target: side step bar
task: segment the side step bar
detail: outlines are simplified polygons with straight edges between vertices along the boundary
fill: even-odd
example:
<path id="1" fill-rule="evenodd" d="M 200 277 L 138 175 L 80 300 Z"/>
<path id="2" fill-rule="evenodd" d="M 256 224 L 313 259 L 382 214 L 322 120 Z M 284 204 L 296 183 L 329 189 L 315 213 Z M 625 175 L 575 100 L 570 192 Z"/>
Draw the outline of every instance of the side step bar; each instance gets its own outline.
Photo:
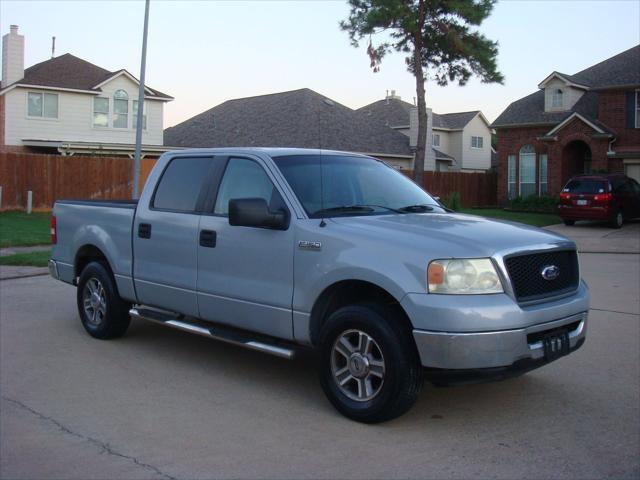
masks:
<path id="1" fill-rule="evenodd" d="M 287 359 L 292 359 L 295 355 L 295 350 L 282 346 L 271 343 L 265 343 L 269 340 L 259 341 L 254 338 L 250 338 L 247 333 L 230 328 L 210 324 L 198 323 L 190 322 L 188 318 L 177 318 L 159 311 L 145 308 L 134 307 L 130 309 L 129 313 L 131 317 L 146 320 L 203 336 L 213 339 Z"/>

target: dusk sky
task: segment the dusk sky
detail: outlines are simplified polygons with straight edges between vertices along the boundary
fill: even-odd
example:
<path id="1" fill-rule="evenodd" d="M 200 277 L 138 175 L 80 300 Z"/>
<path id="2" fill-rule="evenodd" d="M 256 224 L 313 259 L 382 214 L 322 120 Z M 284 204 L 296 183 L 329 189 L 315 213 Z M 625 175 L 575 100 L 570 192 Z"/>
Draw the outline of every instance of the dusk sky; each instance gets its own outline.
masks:
<path id="1" fill-rule="evenodd" d="M 413 103 L 416 84 L 404 65 L 404 55 L 396 53 L 384 58 L 379 74 L 370 70 L 364 42 L 357 50 L 350 45 L 347 33 L 339 30 L 338 22 L 347 17 L 349 9 L 345 0 L 307 1 L 187 1 L 151 0 L 147 72 L 147 84 L 176 98 L 165 107 L 165 126 L 171 126 L 229 99 L 265 94 L 307 87 L 350 107 L 357 108 L 384 97 L 386 90 L 394 89 L 404 99 Z M 554 70 L 571 74 L 640 43 L 640 1 L 500 1 L 491 16 L 479 29 L 489 37 L 500 42 L 498 65 L 506 79 L 505 85 L 485 85 L 474 79 L 465 87 L 451 86 L 442 88 L 427 82 L 427 105 L 439 113 L 481 109 L 491 122 L 510 102 L 536 90 L 538 83 Z M 26 67 L 50 58 L 52 36 L 56 36 L 56 55 L 70 53 L 110 70 L 125 69 L 139 77 L 144 1 L 43 1 L 3 0 L 0 4 L 0 29 L 3 36 L 16 23 L 26 40 Z"/>

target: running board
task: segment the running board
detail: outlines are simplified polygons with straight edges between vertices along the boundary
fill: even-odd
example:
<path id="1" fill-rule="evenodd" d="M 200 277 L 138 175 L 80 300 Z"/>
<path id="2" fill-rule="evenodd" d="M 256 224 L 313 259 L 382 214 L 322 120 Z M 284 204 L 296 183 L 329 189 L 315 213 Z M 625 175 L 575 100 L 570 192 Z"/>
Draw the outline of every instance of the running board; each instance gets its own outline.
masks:
<path id="1" fill-rule="evenodd" d="M 177 318 L 159 311 L 145 308 L 139 308 L 135 307 L 130 309 L 129 313 L 131 317 L 146 320 L 210 338 L 246 348 L 277 356 L 281 358 L 290 359 L 294 358 L 295 354 L 295 350 L 282 346 L 259 341 L 255 338 L 251 338 L 245 333 L 237 330 L 216 325 L 190 322 L 188 318 Z"/>

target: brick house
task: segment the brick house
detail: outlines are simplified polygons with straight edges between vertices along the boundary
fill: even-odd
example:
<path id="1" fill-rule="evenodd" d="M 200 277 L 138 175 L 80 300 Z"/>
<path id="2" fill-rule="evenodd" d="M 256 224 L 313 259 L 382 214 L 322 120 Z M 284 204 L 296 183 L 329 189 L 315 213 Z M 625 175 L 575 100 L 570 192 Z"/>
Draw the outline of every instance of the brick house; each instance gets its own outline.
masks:
<path id="1" fill-rule="evenodd" d="M 640 44 L 573 75 L 553 72 L 538 85 L 538 91 L 510 104 L 491 126 L 497 131 L 498 145 L 498 201 L 502 204 L 517 196 L 544 195 L 557 195 L 569 178 L 573 175 L 598 171 L 621 172 L 640 180 Z"/>

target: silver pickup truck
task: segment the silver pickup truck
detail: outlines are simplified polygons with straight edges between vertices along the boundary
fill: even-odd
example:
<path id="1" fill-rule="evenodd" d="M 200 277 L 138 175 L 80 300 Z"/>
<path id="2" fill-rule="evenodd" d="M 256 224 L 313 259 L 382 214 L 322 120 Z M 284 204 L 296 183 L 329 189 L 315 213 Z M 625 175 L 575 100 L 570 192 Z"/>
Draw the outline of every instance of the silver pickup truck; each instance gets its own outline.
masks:
<path id="1" fill-rule="evenodd" d="M 231 149 L 197 149 L 166 153 L 157 162 L 138 201 L 57 201 L 53 210 L 51 276 L 77 286 L 77 306 L 82 323 L 91 336 L 104 340 L 125 334 L 132 316 L 290 359 L 298 349 L 306 347 L 317 350 L 320 382 L 329 400 L 341 413 L 354 420 L 373 423 L 387 420 L 406 412 L 416 400 L 424 378 L 436 384 L 507 378 L 541 366 L 579 348 L 585 340 L 589 295 L 587 285 L 581 280 L 575 243 L 563 237 L 532 227 L 451 212 L 406 177 L 377 159 L 349 153 L 296 149 L 237 148 Z"/>

